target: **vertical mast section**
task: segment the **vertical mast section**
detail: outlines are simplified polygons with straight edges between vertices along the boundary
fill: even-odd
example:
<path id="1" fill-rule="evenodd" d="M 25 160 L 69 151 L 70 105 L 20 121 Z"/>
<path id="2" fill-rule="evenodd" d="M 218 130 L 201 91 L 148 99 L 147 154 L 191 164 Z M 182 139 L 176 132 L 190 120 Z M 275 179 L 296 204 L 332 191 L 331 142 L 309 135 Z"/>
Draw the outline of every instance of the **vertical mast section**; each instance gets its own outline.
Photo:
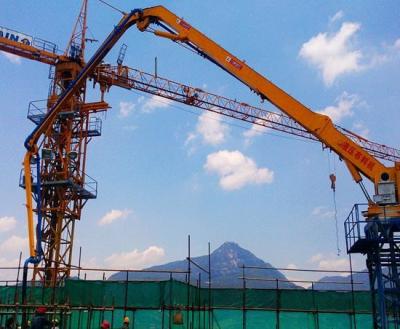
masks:
<path id="1" fill-rule="evenodd" d="M 92 138 L 101 135 L 102 121 L 95 113 L 107 110 L 109 105 L 104 102 L 86 103 L 86 81 L 77 90 L 65 103 L 49 129 L 38 144 L 40 160 L 40 178 L 33 177 L 32 187 L 38 186 L 40 190 L 40 201 L 36 187 L 34 194 L 37 215 L 39 205 L 42 218 L 41 232 L 43 255 L 42 261 L 36 265 L 33 274 L 33 281 L 38 282 L 46 286 L 55 286 L 70 276 L 75 226 L 75 221 L 80 220 L 82 209 L 88 200 L 96 198 L 97 194 L 97 182 L 86 174 L 86 164 L 87 146 Z M 50 78 L 51 82 L 47 101 L 40 103 L 31 102 L 28 118 L 39 126 L 46 115 L 62 94 L 78 76 L 85 64 L 84 55 L 87 25 L 87 0 L 83 0 L 81 8 L 65 53 L 65 60 L 56 63 L 55 70 L 51 70 Z M 35 169 L 33 164 L 31 172 Z"/>

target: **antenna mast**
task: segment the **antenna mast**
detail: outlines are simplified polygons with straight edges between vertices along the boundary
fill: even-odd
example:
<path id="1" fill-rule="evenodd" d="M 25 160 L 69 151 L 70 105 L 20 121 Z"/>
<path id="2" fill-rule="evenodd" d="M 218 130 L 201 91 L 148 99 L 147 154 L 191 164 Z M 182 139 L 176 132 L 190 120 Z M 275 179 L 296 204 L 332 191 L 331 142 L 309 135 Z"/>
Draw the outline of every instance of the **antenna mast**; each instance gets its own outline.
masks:
<path id="1" fill-rule="evenodd" d="M 88 0 L 83 0 L 81 9 L 77 19 L 69 41 L 66 49 L 64 55 L 68 56 L 79 61 L 84 62 L 84 56 L 86 40 L 87 22 L 87 12 Z"/>

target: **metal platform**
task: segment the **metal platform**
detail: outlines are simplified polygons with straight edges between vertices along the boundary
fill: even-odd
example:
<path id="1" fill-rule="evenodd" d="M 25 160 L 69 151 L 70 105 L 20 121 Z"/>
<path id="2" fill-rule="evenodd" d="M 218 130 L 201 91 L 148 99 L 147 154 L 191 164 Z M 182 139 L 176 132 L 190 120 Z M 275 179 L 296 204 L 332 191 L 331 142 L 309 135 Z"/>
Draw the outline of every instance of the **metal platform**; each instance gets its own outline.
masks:
<path id="1" fill-rule="evenodd" d="M 91 177 L 87 175 L 85 175 L 84 183 L 82 184 L 77 183 L 72 177 L 68 179 L 59 180 L 51 181 L 42 181 L 41 185 L 45 187 L 62 187 L 69 188 L 73 192 L 81 199 L 85 200 L 92 199 L 97 199 L 97 181 Z M 25 189 L 26 185 L 25 186 L 25 181 L 24 170 L 21 170 L 19 182 L 19 186 Z M 37 178 L 35 174 L 32 174 L 32 189 L 36 191 L 37 185 Z"/>
<path id="2" fill-rule="evenodd" d="M 367 267 L 369 272 L 370 286 L 373 294 L 373 304 L 375 324 L 377 325 L 376 329 L 400 329 L 400 279 L 399 275 L 400 263 L 400 218 L 373 218 L 366 221 L 362 215 L 363 211 L 367 209 L 367 204 L 356 204 L 350 213 L 345 222 L 346 248 L 348 253 L 359 253 L 367 255 Z"/>
<path id="3" fill-rule="evenodd" d="M 42 122 L 46 115 L 48 110 L 47 105 L 47 100 L 40 100 L 36 101 L 32 101 L 29 103 L 27 117 L 30 121 L 37 125 L 38 125 Z M 101 136 L 102 130 L 102 122 L 101 118 L 95 116 L 91 116 L 88 123 L 87 130 L 83 130 L 78 133 L 83 135 L 81 136 L 92 137 L 96 137 Z M 59 112 L 58 116 L 60 119 L 71 118 L 78 118 L 80 113 L 76 111 Z M 55 129 L 57 132 L 57 122 L 55 125 Z"/>

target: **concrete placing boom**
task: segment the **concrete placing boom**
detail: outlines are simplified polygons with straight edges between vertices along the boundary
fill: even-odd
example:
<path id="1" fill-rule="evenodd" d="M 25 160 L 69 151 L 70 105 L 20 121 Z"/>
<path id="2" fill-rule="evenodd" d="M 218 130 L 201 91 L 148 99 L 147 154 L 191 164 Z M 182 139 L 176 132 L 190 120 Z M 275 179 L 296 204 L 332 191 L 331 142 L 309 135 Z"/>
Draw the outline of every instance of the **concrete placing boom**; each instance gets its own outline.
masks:
<path id="1" fill-rule="evenodd" d="M 316 137 L 291 118 L 281 113 L 266 110 L 254 106 L 205 91 L 199 88 L 194 87 L 147 73 L 136 69 L 125 66 L 98 65 L 93 75 L 93 79 L 101 85 L 103 90 L 107 90 L 112 86 L 116 86 L 130 90 L 137 90 L 172 100 L 187 105 L 218 113 L 225 116 L 275 130 L 307 139 L 319 141 Z M 400 150 L 371 141 L 348 130 L 339 126 L 335 125 L 336 128 L 370 154 L 377 158 L 394 162 L 400 161 Z"/>
<path id="2" fill-rule="evenodd" d="M 177 43 L 185 44 L 229 73 L 242 82 L 263 99 L 267 100 L 293 119 L 324 144 L 339 155 L 345 162 L 353 178 L 361 187 L 368 201 L 368 208 L 362 213 L 367 224 L 363 225 L 358 212 L 358 206 L 354 207 L 345 224 L 347 249 L 348 253 L 358 253 L 367 254 L 367 264 L 370 275 L 370 286 L 374 292 L 374 322 L 376 327 L 385 329 L 389 328 L 389 322 L 393 322 L 397 329 L 400 325 L 400 280 L 398 270 L 400 262 L 400 162 L 395 162 L 395 166 L 387 166 L 383 164 L 335 127 L 329 117 L 315 113 L 243 62 L 197 30 L 188 23 L 163 7 L 159 6 L 146 9 L 130 19 L 131 24 L 136 24 L 139 30 L 152 32 L 157 36 L 169 39 Z M 374 184 L 374 197 L 370 197 L 362 182 L 362 174 Z M 147 30 L 153 24 L 164 30 L 155 29 Z"/>
<path id="3" fill-rule="evenodd" d="M 36 244 L 34 240 L 34 232 L 30 229 L 30 246 L 36 246 L 36 252 L 43 252 L 42 266 L 35 266 L 33 280 L 37 281 L 37 276 L 44 284 L 52 286 L 69 276 L 71 260 L 70 252 L 73 246 L 74 234 L 74 222 L 80 219 L 80 211 L 88 199 L 96 198 L 96 190 L 92 188 L 97 183 L 85 174 L 86 146 L 92 138 L 101 135 L 100 118 L 91 115 L 107 109 L 108 104 L 102 101 L 93 103 L 82 101 L 73 103 L 74 112 L 71 112 L 71 103 L 63 109 L 64 114 L 59 116 L 52 126 L 51 132 L 41 144 L 42 152 L 58 154 L 62 153 L 75 155 L 72 163 L 64 161 L 65 157 L 57 156 L 49 161 L 42 156 L 41 170 L 34 169 L 36 180 L 40 179 L 42 188 L 38 191 L 41 195 L 42 230 L 36 230 Z M 289 117 L 280 113 L 265 110 L 199 89 L 124 66 L 121 61 L 118 66 L 100 64 L 89 78 L 101 85 L 102 100 L 112 85 L 131 90 L 137 90 L 169 99 L 204 110 L 215 112 L 228 117 L 307 139 L 318 141 L 318 139 Z M 29 104 L 28 119 L 37 125 L 41 122 L 59 95 L 55 86 L 65 86 L 65 76 L 76 75 L 81 65 L 76 66 L 76 61 L 83 64 L 84 60 L 82 50 L 78 47 L 75 39 L 69 44 L 70 53 L 58 54 L 56 44 L 28 36 L 28 44 L 19 42 L 16 36 L 18 32 L 3 28 L 6 31 L 10 31 L 8 37 L 0 37 L 0 49 L 33 60 L 52 65 L 55 69 L 51 92 L 46 105 L 41 105 L 45 101 L 34 101 Z M 391 161 L 398 161 L 400 157 L 400 150 L 367 140 L 343 128 L 336 127 L 375 157 Z M 67 125 L 63 138 L 59 139 L 59 127 Z M 26 188 L 24 175 L 19 186 Z M 67 124 L 72 114 L 74 118 L 72 126 Z M 79 17 L 80 21 L 85 21 L 81 12 Z M 67 170 L 60 170 L 64 163 Z M 73 35 L 83 35 L 74 31 Z M 81 167 L 78 172 L 74 167 Z M 39 198 L 36 194 L 36 205 Z M 79 153 L 80 161 L 76 160 Z"/>
<path id="4" fill-rule="evenodd" d="M 173 100 L 188 105 L 221 114 L 230 117 L 300 137 L 317 141 L 317 138 L 289 117 L 280 113 L 265 110 L 245 103 L 207 92 L 201 89 L 173 81 L 125 66 L 113 66 L 100 64 L 90 77 L 108 90 L 112 85 L 131 90 L 137 90 Z M 40 47 L 36 41 L 34 45 L 26 45 L 19 42 L 0 37 L 0 50 L 43 63 L 55 66 L 60 63 L 70 61 L 70 59 L 66 54 L 62 55 L 42 49 L 47 47 Z M 371 141 L 337 125 L 338 130 L 358 144 L 365 150 L 377 158 L 390 161 L 400 161 L 400 150 Z M 37 109 L 37 115 L 42 117 L 45 113 L 44 109 Z M 43 45 L 47 42 L 43 41 Z"/>
<path id="5" fill-rule="evenodd" d="M 43 119 L 25 141 L 27 151 L 24 162 L 29 230 L 33 239 L 33 220 L 31 170 L 30 163 L 35 158 L 39 167 L 38 143 L 48 132 L 57 116 L 69 101 L 74 98 L 104 57 L 127 29 L 134 25 L 141 31 L 149 31 L 160 37 L 166 38 L 178 43 L 185 44 L 229 73 L 246 85 L 263 99 L 269 101 L 325 145 L 338 154 L 345 162 L 354 180 L 360 184 L 368 202 L 368 209 L 362 213 L 367 223 L 361 231 L 362 219 L 358 218 L 358 213 L 346 221 L 347 252 L 367 254 L 367 263 L 370 274 L 371 288 L 376 292 L 375 309 L 375 323 L 377 328 L 388 328 L 389 323 L 388 314 L 395 325 L 399 326 L 400 305 L 399 300 L 400 282 L 397 268 L 400 261 L 400 249 L 398 245 L 400 228 L 400 163 L 396 161 L 394 166 L 384 165 L 335 126 L 328 117 L 314 112 L 268 80 L 187 23 L 162 6 L 158 6 L 140 10 L 135 10 L 124 16 L 92 58 L 66 88 Z M 362 174 L 374 184 L 374 195 L 372 199 L 362 183 Z M 39 223 L 41 218 L 40 195 L 41 183 L 37 181 L 36 188 L 38 199 L 37 213 Z M 30 248 L 32 262 L 40 258 L 40 247 L 35 252 L 32 238 Z M 152 23 L 163 29 L 148 29 Z M 386 273 L 382 267 L 386 267 Z M 357 205 L 354 209 L 358 211 Z"/>

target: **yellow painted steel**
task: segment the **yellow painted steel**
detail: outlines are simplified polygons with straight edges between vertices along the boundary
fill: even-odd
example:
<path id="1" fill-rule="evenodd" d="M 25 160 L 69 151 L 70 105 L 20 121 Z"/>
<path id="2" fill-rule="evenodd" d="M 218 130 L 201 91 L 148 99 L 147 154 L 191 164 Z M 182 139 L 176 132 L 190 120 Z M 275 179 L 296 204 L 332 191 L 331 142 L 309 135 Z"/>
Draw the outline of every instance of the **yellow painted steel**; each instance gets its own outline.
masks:
<path id="1" fill-rule="evenodd" d="M 336 129 L 329 117 L 314 112 L 250 67 L 246 63 L 230 53 L 186 22 L 162 6 L 148 8 L 136 13 L 124 15 L 108 39 L 107 47 L 104 43 L 95 55 L 89 66 L 85 67 L 85 74 L 81 74 L 74 85 L 57 105 L 45 118 L 38 129 L 31 135 L 28 144 L 31 149 L 36 149 L 36 144 L 40 137 L 50 128 L 59 112 L 96 67 L 124 33 L 127 29 L 136 24 L 140 31 L 145 31 L 151 23 L 161 22 L 175 32 L 155 31 L 155 35 L 178 42 L 193 45 L 209 58 L 246 85 L 263 99 L 267 100 L 297 122 L 324 144 L 337 153 L 346 163 L 355 181 L 359 183 L 362 174 L 374 183 L 376 189 L 383 173 L 387 173 L 390 181 L 395 182 L 396 186 L 397 200 L 400 200 L 400 164 L 396 163 L 395 167 L 387 167 L 353 141 Z M 34 236 L 31 175 L 30 170 L 30 159 L 33 152 L 28 150 L 24 160 L 28 221 L 30 254 L 34 256 Z M 33 47 L 16 43 L 12 44 L 15 54 L 54 65 L 58 61 L 63 60 L 64 57 L 49 53 L 40 53 Z M 393 217 L 400 217 L 400 205 L 396 204 L 385 208 Z M 7 51 L 13 52 L 10 47 L 10 40 L 0 38 L 0 46 L 0 50 L 5 50 L 1 46 L 4 42 Z M 378 205 L 370 204 L 370 214 L 383 212 Z"/>
<path id="2" fill-rule="evenodd" d="M 48 64 L 53 65 L 60 61 L 68 61 L 68 56 L 59 55 L 55 53 L 48 51 L 39 49 L 33 46 L 24 44 L 20 42 L 13 41 L 3 37 L 0 37 L 0 50 L 20 56 L 29 59 L 37 61 Z"/>
<path id="3" fill-rule="evenodd" d="M 33 214 L 32 191 L 32 180 L 31 169 L 30 164 L 32 155 L 30 152 L 26 152 L 24 159 L 24 171 L 25 189 L 26 197 L 27 219 L 28 228 L 29 246 L 29 252 L 31 257 L 35 257 L 36 253 L 34 243 L 35 245 L 34 232 Z"/>
<path id="4" fill-rule="evenodd" d="M 273 104 L 301 125 L 344 159 L 350 163 L 361 173 L 376 184 L 381 180 L 381 173 L 388 173 L 391 181 L 395 181 L 396 177 L 394 168 L 385 166 L 375 158 L 346 136 L 336 129 L 329 117 L 314 112 L 257 72 L 244 62 L 233 55 L 193 27 L 188 23 L 162 6 L 157 6 L 150 8 L 144 9 L 141 17 L 131 17 L 132 24 L 137 23 L 139 30 L 145 31 L 149 24 L 157 21 L 163 23 L 176 32 L 176 34 L 156 30 L 154 34 L 177 42 L 190 43 L 194 45 L 231 74 L 248 86 L 253 91 Z"/>
<path id="5" fill-rule="evenodd" d="M 71 88 L 66 91 L 56 104 L 46 116 L 38 127 L 31 134 L 27 143 L 28 150 L 25 155 L 24 162 L 24 169 L 25 181 L 29 181 L 26 185 L 26 201 L 28 226 L 29 248 L 31 256 L 35 256 L 38 251 L 35 251 L 34 244 L 34 235 L 32 191 L 30 160 L 33 154 L 36 154 L 38 149 L 37 144 L 39 138 L 49 130 L 60 111 L 62 110 L 69 100 L 76 92 L 86 80 L 87 78 L 102 60 L 108 52 L 115 44 L 130 25 L 123 26 L 127 17 L 123 17 L 115 28 L 112 33 L 113 37 L 106 40 L 95 54 L 90 62 L 84 68 L 85 72 L 84 72 L 78 76 Z"/>
<path id="6" fill-rule="evenodd" d="M 357 170 L 352 163 L 346 160 L 344 160 L 347 167 L 354 180 L 354 181 L 358 183 L 362 181 L 362 178 L 360 174 Z"/>
<path id="7" fill-rule="evenodd" d="M 380 206 L 370 201 L 370 210 L 366 217 L 373 217 L 375 213 L 386 218 L 400 217 L 400 164 L 396 162 L 395 166 L 386 166 L 345 135 L 335 127 L 331 119 L 327 116 L 316 113 L 290 95 L 257 72 L 240 59 L 230 53 L 196 29 L 188 23 L 162 6 L 157 6 L 145 9 L 139 17 L 131 17 L 131 24 L 137 24 L 139 31 L 145 31 L 151 23 L 161 23 L 168 28 L 168 32 L 156 30 L 154 34 L 161 37 L 170 39 L 175 42 L 179 42 L 194 46 L 209 59 L 213 61 L 246 85 L 263 99 L 267 100 L 297 122 L 324 144 L 336 153 L 345 161 L 354 180 L 358 183 L 362 180 L 362 174 L 374 183 L 376 194 L 378 189 L 378 184 L 383 181 L 395 182 L 397 203 L 393 205 Z M 384 180 L 382 176 L 386 176 L 389 178 Z"/>

